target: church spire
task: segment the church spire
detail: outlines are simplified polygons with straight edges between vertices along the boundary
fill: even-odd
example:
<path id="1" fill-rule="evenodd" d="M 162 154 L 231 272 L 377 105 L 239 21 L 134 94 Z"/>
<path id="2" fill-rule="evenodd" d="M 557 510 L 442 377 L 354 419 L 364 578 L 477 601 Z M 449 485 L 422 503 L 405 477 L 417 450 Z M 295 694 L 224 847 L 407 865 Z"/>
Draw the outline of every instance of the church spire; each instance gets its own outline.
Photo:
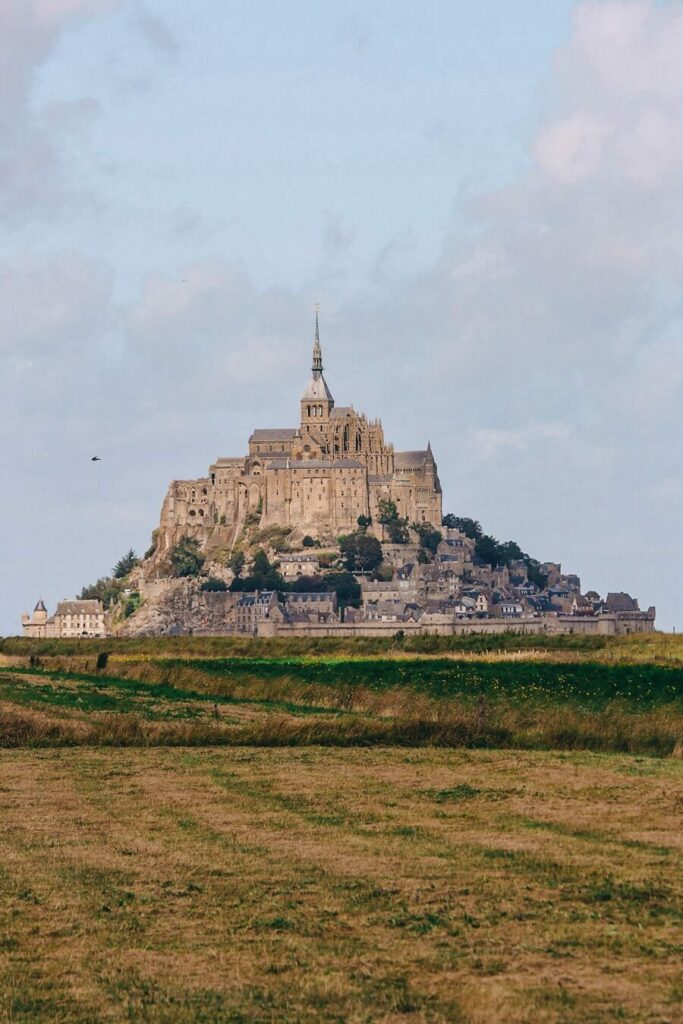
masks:
<path id="1" fill-rule="evenodd" d="M 316 303 L 315 310 L 315 338 L 313 352 L 313 374 L 316 379 L 323 372 L 322 354 L 320 342 L 319 323 L 319 304 Z"/>

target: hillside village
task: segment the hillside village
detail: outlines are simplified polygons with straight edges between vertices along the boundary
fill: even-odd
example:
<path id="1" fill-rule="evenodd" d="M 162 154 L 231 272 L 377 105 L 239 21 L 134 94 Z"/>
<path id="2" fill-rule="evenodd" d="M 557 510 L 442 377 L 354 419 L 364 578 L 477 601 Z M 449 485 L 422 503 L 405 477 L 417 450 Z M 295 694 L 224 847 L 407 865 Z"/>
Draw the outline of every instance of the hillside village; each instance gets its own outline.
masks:
<path id="1" fill-rule="evenodd" d="M 580 576 L 563 572 L 560 563 L 535 561 L 513 542 L 498 543 L 474 520 L 443 513 L 441 487 L 432 446 L 400 453 L 384 438 L 381 420 L 370 420 L 349 406 L 337 407 L 324 376 L 317 311 L 311 377 L 300 401 L 300 422 L 297 427 L 254 430 L 246 456 L 217 459 L 205 477 L 170 483 L 152 545 L 141 560 L 129 551 L 109 576 L 84 589 L 78 600 L 61 602 L 51 617 L 41 599 L 31 615 L 22 615 L 23 634 L 32 637 L 183 634 L 272 636 L 291 635 L 322 636 L 349 635 L 378 636 L 506 632 L 619 634 L 654 630 L 655 608 L 640 611 L 637 600 L 625 593 L 582 592 Z"/>

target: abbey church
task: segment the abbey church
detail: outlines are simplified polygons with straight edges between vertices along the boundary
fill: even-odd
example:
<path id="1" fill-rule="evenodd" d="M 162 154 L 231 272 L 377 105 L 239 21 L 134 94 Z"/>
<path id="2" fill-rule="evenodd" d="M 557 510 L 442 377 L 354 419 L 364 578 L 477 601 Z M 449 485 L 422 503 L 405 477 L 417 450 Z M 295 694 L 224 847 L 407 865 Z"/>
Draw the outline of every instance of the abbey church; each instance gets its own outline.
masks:
<path id="1" fill-rule="evenodd" d="M 371 420 L 350 406 L 337 406 L 324 376 L 317 310 L 311 377 L 301 397 L 299 423 L 296 427 L 253 430 L 247 456 L 218 458 L 204 478 L 172 482 L 162 508 L 157 550 L 162 555 L 185 534 L 204 541 L 217 532 L 223 545 L 233 543 L 247 522 L 258 521 L 262 527 L 280 525 L 325 540 L 356 529 L 358 516 L 372 516 L 376 522 L 380 500 L 391 500 L 408 523 L 427 522 L 439 526 L 442 520 L 442 495 L 435 461 L 429 443 L 426 449 L 398 452 L 385 440 L 380 420 Z"/>

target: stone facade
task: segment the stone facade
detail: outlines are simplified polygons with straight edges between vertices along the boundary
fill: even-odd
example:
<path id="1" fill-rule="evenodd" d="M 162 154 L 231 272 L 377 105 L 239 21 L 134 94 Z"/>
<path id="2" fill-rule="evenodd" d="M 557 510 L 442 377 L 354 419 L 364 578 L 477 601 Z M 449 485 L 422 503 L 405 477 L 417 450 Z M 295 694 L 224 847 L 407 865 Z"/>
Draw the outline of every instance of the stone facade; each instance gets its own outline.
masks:
<path id="1" fill-rule="evenodd" d="M 105 618 L 105 612 L 101 600 L 66 600 L 59 603 L 53 616 L 49 616 L 45 605 L 41 598 L 35 607 L 32 618 L 26 612 L 22 616 L 23 636 L 37 638 L 51 637 L 78 638 L 104 637 L 108 635 Z"/>
<path id="2" fill-rule="evenodd" d="M 161 558 L 181 536 L 190 535 L 205 543 L 211 539 L 224 546 L 231 546 L 248 522 L 258 522 L 261 527 L 280 525 L 319 538 L 332 538 L 355 529 L 359 515 L 378 517 L 380 500 L 395 502 L 399 515 L 411 522 L 427 522 L 439 527 L 442 517 L 442 494 L 435 460 L 429 443 L 424 450 L 398 452 L 385 440 L 381 421 L 371 420 L 349 406 L 337 407 L 324 377 L 317 312 L 311 376 L 300 402 L 300 423 L 294 428 L 255 429 L 250 438 L 247 456 L 218 459 L 209 469 L 208 477 L 172 482 L 163 504 L 155 558 Z"/>

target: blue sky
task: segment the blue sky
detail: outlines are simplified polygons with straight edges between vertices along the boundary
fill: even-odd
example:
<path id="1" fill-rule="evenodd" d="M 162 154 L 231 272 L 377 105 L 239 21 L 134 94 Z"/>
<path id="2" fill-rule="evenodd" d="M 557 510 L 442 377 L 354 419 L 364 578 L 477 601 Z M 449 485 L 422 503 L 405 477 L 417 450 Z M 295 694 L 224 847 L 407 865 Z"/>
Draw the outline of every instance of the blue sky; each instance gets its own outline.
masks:
<path id="1" fill-rule="evenodd" d="M 448 510 L 478 517 L 489 531 L 582 575 L 586 589 L 629 591 L 658 609 L 661 626 L 683 625 L 681 516 L 683 512 L 681 294 L 683 271 L 683 145 L 679 140 L 683 100 L 683 4 L 632 0 L 593 2 L 459 2 L 338 4 L 204 1 L 199 10 L 174 0 L 7 0 L 0 15 L 0 450 L 2 476 L 0 633 L 16 632 L 20 614 L 42 595 L 50 605 L 105 572 L 129 545 L 145 550 L 170 478 L 200 475 L 216 456 L 242 453 L 252 427 L 294 423 L 309 364 L 313 303 L 320 300 L 327 377 L 336 399 L 381 417 L 397 447 L 435 446 Z"/>

